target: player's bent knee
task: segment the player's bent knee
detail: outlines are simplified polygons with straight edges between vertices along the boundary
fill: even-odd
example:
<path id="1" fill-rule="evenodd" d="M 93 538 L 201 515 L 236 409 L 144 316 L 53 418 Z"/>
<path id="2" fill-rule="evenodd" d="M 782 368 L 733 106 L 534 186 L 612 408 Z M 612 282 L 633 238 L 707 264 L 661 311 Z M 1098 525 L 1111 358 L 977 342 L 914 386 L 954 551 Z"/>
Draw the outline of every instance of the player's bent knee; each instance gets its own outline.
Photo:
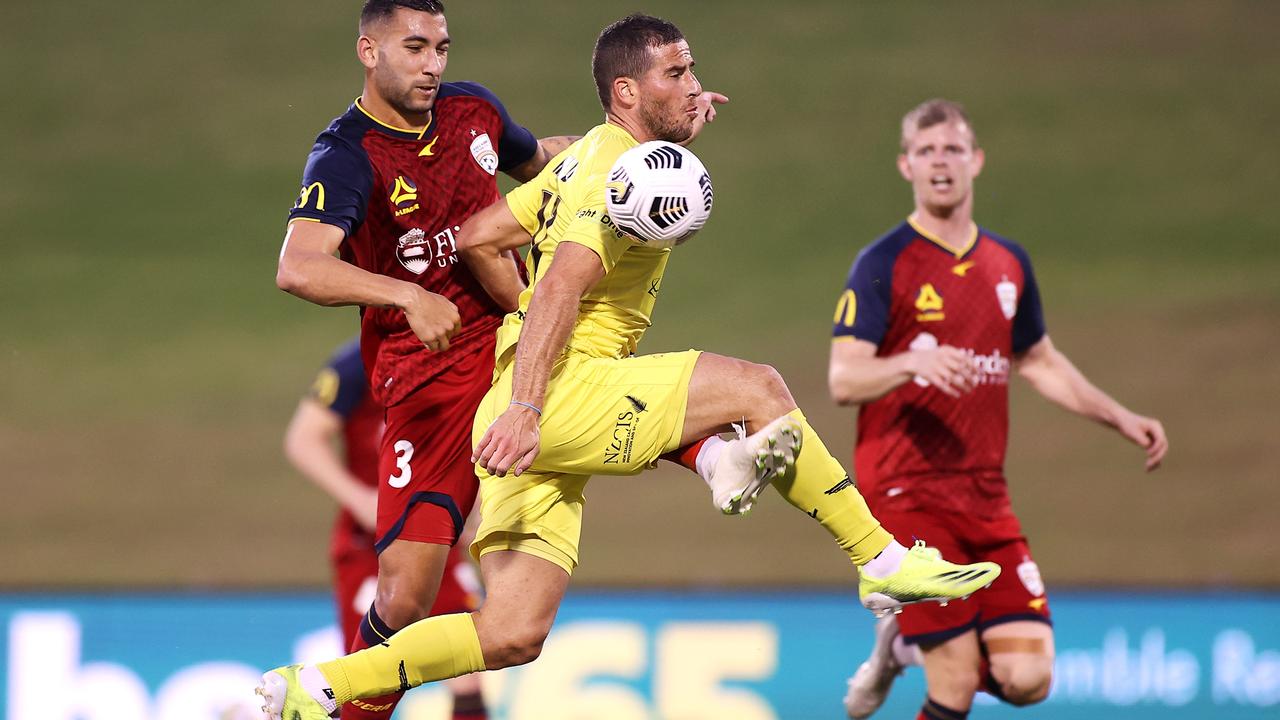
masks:
<path id="1" fill-rule="evenodd" d="M 1049 693 L 1052 681 L 1052 659 L 1043 657 L 1024 657 L 1016 659 L 998 660 L 999 656 L 992 656 L 992 672 L 1000 686 L 1004 700 L 1013 705 L 1024 706 L 1039 703 L 1046 699 Z"/>
<path id="2" fill-rule="evenodd" d="M 400 591 L 384 591 L 380 588 L 375 600 L 375 609 L 381 621 L 394 630 L 399 630 L 429 616 L 435 598 L 433 592 L 426 597 L 419 593 Z"/>
<path id="3" fill-rule="evenodd" d="M 769 365 L 762 365 L 761 378 L 762 383 L 766 391 L 772 396 L 789 402 L 793 399 L 785 380 L 777 369 Z"/>
<path id="4" fill-rule="evenodd" d="M 930 693 L 938 692 L 939 698 L 946 697 L 970 697 L 980 689 L 981 679 L 976 668 L 964 666 L 953 666 L 945 669 L 941 672 L 935 671 L 928 676 Z"/>
<path id="5" fill-rule="evenodd" d="M 949 654 L 944 647 L 943 651 L 928 652 L 925 656 L 925 670 L 930 697 L 949 706 L 961 706 L 977 692 L 983 681 L 976 663 L 963 655 Z"/>
<path id="6" fill-rule="evenodd" d="M 1047 698 L 1050 690 L 1051 682 L 1051 672 L 1017 675 L 1002 688 L 1006 698 L 1010 704 L 1021 706 L 1032 705 L 1041 702 Z"/>
<path id="7" fill-rule="evenodd" d="M 541 652 L 548 633 L 534 629 L 522 628 L 504 633 L 485 649 L 486 667 L 491 670 L 527 664 L 537 659 Z"/>
<path id="8" fill-rule="evenodd" d="M 764 416 L 761 422 L 769 422 L 795 408 L 796 404 L 784 379 L 774 367 L 767 365 L 748 363 L 749 371 L 749 383 L 755 392 L 756 397 L 753 404 Z"/>

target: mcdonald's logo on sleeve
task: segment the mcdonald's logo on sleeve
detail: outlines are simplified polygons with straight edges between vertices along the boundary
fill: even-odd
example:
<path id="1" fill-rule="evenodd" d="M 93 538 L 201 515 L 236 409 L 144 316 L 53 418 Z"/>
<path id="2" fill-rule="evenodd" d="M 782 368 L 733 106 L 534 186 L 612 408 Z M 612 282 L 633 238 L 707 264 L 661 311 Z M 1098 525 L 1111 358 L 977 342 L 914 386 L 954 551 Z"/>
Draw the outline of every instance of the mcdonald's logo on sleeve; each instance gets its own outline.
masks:
<path id="1" fill-rule="evenodd" d="M 856 319 L 857 303 L 856 293 L 850 289 L 846 289 L 842 294 L 837 304 L 834 316 L 833 321 L 847 327 L 853 327 Z"/>
<path id="2" fill-rule="evenodd" d="M 314 210 L 324 211 L 325 207 L 325 188 L 321 182 L 317 181 L 303 187 L 299 195 L 297 202 L 294 207 L 297 209 L 306 208 L 311 201 L 314 193 L 315 199 Z"/>

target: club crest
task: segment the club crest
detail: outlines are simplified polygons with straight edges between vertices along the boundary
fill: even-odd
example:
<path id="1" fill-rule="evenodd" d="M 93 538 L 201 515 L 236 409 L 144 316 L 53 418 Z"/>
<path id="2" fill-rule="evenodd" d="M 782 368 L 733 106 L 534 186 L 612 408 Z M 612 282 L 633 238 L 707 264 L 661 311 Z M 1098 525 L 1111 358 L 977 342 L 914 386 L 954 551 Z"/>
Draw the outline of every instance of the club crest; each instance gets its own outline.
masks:
<path id="1" fill-rule="evenodd" d="M 1012 319 L 1016 312 L 1018 290 L 1017 286 L 1006 277 L 1003 277 L 1001 282 L 996 284 L 995 289 L 1002 313 L 1006 319 Z"/>
<path id="2" fill-rule="evenodd" d="M 488 133 L 480 133 L 471 142 L 470 149 L 474 159 L 488 174 L 495 175 L 498 168 L 499 160 Z"/>
<path id="3" fill-rule="evenodd" d="M 1016 570 L 1018 576 L 1024 586 L 1031 595 L 1038 597 L 1043 595 L 1045 591 L 1045 587 L 1040 572 L 1036 563 L 1028 558 L 1023 560 L 1017 567 Z"/>

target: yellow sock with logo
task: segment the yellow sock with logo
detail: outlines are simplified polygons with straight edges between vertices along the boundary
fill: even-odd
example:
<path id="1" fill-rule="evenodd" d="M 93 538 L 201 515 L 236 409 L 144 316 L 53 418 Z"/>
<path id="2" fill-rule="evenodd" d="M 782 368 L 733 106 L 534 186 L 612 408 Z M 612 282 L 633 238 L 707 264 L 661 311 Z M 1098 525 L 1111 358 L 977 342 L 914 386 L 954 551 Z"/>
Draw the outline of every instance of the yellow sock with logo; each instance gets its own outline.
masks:
<path id="1" fill-rule="evenodd" d="M 485 662 L 472 616 L 466 612 L 432 617 L 416 622 L 397 632 L 386 642 L 316 666 L 330 684 L 339 706 L 357 698 L 377 696 L 411 688 L 429 682 L 456 677 L 485 669 Z"/>
<path id="2" fill-rule="evenodd" d="M 892 535 L 881 527 L 841 464 L 829 452 L 800 409 L 788 414 L 801 425 L 803 444 L 797 459 L 796 470 L 791 477 L 773 480 L 774 488 L 790 503 L 815 519 L 833 536 L 855 565 L 863 565 L 880 553 L 893 539 Z"/>

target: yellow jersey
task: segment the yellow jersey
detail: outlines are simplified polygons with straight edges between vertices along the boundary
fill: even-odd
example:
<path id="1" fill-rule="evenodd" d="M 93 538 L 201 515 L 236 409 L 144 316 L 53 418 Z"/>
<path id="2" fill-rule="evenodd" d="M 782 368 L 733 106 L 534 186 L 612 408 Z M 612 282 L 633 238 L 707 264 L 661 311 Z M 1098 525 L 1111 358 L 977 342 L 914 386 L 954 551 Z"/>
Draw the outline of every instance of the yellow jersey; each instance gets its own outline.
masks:
<path id="1" fill-rule="evenodd" d="M 605 271 L 604 277 L 581 299 L 577 317 L 566 351 L 607 358 L 622 358 L 634 353 L 651 317 L 670 250 L 642 246 L 616 229 L 606 212 L 605 195 L 609 172 L 621 153 L 639 144 L 625 129 L 608 123 L 597 126 L 554 158 L 534 179 L 510 192 L 505 198 L 511 211 L 533 240 L 526 262 L 530 285 L 520 296 L 518 310 L 507 315 L 498 333 L 496 353 L 499 373 L 505 365 L 504 357 L 516 346 L 531 299 L 540 279 L 545 275 L 561 242 L 574 242 L 597 253 Z"/>

